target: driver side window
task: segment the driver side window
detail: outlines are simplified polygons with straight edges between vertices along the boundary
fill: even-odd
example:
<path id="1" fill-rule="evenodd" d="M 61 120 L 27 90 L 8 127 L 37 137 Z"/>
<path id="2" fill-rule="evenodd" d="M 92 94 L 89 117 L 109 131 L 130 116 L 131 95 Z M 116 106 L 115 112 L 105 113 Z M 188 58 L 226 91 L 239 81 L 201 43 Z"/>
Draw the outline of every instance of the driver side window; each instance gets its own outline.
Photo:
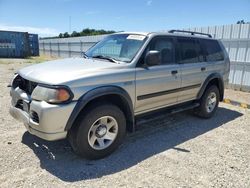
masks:
<path id="1" fill-rule="evenodd" d="M 161 64 L 173 64 L 174 62 L 174 43 L 172 38 L 166 37 L 158 37 L 154 39 L 150 42 L 150 43 L 146 51 L 159 51 L 160 53 L 161 60 Z"/>
<path id="2" fill-rule="evenodd" d="M 160 52 L 161 64 L 161 65 L 174 64 L 175 62 L 175 52 L 174 39 L 170 37 L 156 37 L 152 39 L 145 50 L 137 66 L 140 66 L 144 64 L 144 59 L 146 55 L 149 51 L 158 51 Z"/>

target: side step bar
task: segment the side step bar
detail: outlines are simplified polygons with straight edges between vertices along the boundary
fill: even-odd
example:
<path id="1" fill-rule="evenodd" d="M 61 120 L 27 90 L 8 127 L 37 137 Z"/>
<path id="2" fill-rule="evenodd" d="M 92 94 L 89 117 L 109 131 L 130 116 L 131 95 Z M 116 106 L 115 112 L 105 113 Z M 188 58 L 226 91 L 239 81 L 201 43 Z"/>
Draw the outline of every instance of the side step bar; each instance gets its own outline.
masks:
<path id="1" fill-rule="evenodd" d="M 147 121 L 151 121 L 152 119 L 156 119 L 166 115 L 169 114 L 173 114 L 188 110 L 192 109 L 199 106 L 200 104 L 200 103 L 193 101 L 192 103 L 188 102 L 189 103 L 183 103 L 179 105 L 176 105 L 174 106 L 161 109 L 150 112 L 144 113 L 146 114 L 141 114 L 136 116 L 135 119 L 136 124 L 142 120 L 143 118 L 143 122 Z"/>
<path id="2" fill-rule="evenodd" d="M 172 114 L 177 113 L 188 110 L 192 109 L 199 106 L 201 104 L 197 103 L 192 103 L 194 104 L 185 105 L 178 108 L 175 108 L 169 112 Z"/>

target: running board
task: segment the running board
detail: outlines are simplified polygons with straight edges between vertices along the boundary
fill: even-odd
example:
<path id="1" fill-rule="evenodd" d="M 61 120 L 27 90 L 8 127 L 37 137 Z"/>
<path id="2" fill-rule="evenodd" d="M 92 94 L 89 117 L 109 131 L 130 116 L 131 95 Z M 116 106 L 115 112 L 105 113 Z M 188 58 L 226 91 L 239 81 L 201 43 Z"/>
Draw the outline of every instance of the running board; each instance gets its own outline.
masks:
<path id="1" fill-rule="evenodd" d="M 190 104 L 178 107 L 171 110 L 170 111 L 171 114 L 177 113 L 188 110 L 192 109 L 199 106 L 201 104 L 197 103 L 194 103 Z"/>
<path id="2" fill-rule="evenodd" d="M 164 108 L 152 111 L 137 115 L 135 118 L 137 119 L 143 117 L 153 117 L 164 114 L 172 114 L 180 112 L 187 110 L 189 110 L 199 106 L 201 104 L 195 101 L 192 102 L 182 103 L 183 104 L 176 105 L 169 107 Z"/>
<path id="3" fill-rule="evenodd" d="M 166 114 L 173 114 L 187 110 L 189 110 L 199 106 L 200 105 L 198 102 L 192 101 L 194 102 L 183 103 L 179 105 L 177 105 L 170 107 L 153 111 L 138 115 L 135 118 L 135 125 L 134 130 L 137 130 L 139 126 L 146 123 L 153 122 L 156 120 L 160 118 L 166 118 Z"/>

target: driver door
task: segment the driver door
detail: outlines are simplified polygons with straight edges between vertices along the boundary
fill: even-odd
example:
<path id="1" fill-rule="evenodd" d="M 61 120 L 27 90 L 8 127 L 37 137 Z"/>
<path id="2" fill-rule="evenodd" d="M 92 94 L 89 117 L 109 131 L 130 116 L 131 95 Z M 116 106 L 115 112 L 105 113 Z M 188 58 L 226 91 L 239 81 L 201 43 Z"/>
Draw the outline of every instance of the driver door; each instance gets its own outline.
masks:
<path id="1" fill-rule="evenodd" d="M 136 68 L 136 98 L 135 113 L 138 114 L 171 105 L 176 104 L 178 100 L 178 96 L 180 92 L 179 89 L 181 85 L 181 80 L 180 65 L 176 63 L 175 58 L 175 46 L 174 37 L 163 36 L 161 37 L 156 37 L 152 39 L 142 56 L 141 60 Z M 151 50 L 156 50 L 160 52 L 161 56 L 161 61 L 160 65 L 148 66 L 143 66 L 144 60 L 146 53 Z"/>

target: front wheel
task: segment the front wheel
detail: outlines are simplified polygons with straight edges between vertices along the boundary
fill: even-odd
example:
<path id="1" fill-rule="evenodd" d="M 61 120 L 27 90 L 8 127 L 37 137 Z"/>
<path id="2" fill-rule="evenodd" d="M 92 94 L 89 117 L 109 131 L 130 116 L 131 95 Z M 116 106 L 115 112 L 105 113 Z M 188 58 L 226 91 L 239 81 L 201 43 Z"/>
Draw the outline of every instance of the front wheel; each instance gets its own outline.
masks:
<path id="1" fill-rule="evenodd" d="M 112 104 L 99 104 L 91 107 L 87 109 L 87 113 L 81 118 L 79 119 L 77 127 L 73 131 L 72 135 L 70 135 L 72 148 L 79 154 L 83 157 L 90 159 L 99 159 L 104 157 L 112 153 L 122 142 L 125 136 L 126 132 L 126 120 L 124 115 L 122 111 L 116 106 Z"/>
<path id="2" fill-rule="evenodd" d="M 200 117 L 204 118 L 208 118 L 212 117 L 212 116 L 216 111 L 218 107 L 219 99 L 219 91 L 217 86 L 213 85 L 206 89 L 206 90 L 202 97 L 200 101 L 200 106 L 195 109 L 194 110 L 195 114 L 199 116 Z"/>

